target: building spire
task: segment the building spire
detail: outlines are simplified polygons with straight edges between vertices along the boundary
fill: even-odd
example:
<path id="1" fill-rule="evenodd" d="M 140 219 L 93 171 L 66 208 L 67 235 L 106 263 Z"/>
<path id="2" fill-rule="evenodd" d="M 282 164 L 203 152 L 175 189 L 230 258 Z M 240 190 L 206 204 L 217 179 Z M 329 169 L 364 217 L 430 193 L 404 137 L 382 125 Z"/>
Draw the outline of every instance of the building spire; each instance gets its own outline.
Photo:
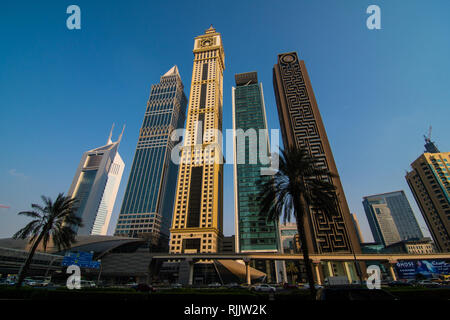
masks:
<path id="1" fill-rule="evenodd" d="M 217 32 L 216 31 L 212 24 L 211 24 L 209 28 L 205 31 L 206 34 L 213 33 Z"/>
<path id="2" fill-rule="evenodd" d="M 124 131 L 126 125 L 124 123 L 122 131 L 119 136 L 117 143 L 120 143 L 123 135 Z"/>
<path id="3" fill-rule="evenodd" d="M 163 77 L 174 75 L 178 75 L 179 77 L 179 73 L 178 68 L 175 64 L 171 69 L 164 74 Z"/>
<path id="4" fill-rule="evenodd" d="M 112 142 L 112 135 L 115 124 L 114 122 L 112 125 L 112 128 L 111 128 L 107 142 L 107 144 L 111 144 Z"/>

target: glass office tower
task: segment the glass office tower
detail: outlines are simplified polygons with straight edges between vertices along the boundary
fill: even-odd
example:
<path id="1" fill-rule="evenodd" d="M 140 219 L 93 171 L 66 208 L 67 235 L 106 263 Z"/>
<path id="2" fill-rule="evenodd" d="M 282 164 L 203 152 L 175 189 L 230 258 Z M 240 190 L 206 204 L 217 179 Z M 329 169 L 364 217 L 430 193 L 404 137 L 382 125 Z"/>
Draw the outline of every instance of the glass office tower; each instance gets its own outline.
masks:
<path id="1" fill-rule="evenodd" d="M 365 197 L 368 201 L 375 201 L 379 200 L 386 204 L 389 208 L 396 227 L 398 230 L 401 240 L 422 239 L 423 235 L 410 205 L 403 190 L 398 191 L 374 195 Z"/>
<path id="2" fill-rule="evenodd" d="M 278 251 L 277 240 L 277 225 L 273 222 L 267 222 L 266 216 L 261 216 L 259 204 L 255 199 L 260 191 L 260 184 L 271 177 L 261 175 L 261 169 L 270 165 L 262 164 L 259 155 L 260 151 L 269 156 L 267 125 L 262 85 L 258 81 L 256 72 L 235 74 L 236 87 L 232 87 L 233 111 L 233 128 L 237 135 L 233 140 L 234 152 L 234 174 L 236 250 L 238 252 L 265 251 Z M 260 135 L 264 135 L 265 143 L 260 145 Z M 257 137 L 252 144 L 250 134 Z M 239 137 L 238 130 L 245 135 Z"/>
<path id="3" fill-rule="evenodd" d="M 363 198 L 363 205 L 372 233 L 375 242 L 387 246 L 397 242 L 401 241 L 401 238 L 393 217 L 391 208 L 389 206 L 385 198 L 381 196 L 370 196 Z"/>
<path id="4" fill-rule="evenodd" d="M 119 236 L 142 237 L 150 237 L 155 245 L 168 247 L 169 231 L 173 209 L 174 196 L 176 187 L 178 168 L 171 159 L 171 152 L 177 141 L 171 141 L 170 137 L 174 129 L 182 128 L 184 124 L 187 99 L 183 90 L 184 88 L 176 65 L 161 77 L 159 84 L 152 85 L 151 92 L 142 126 L 140 130 L 139 138 L 115 233 Z"/>

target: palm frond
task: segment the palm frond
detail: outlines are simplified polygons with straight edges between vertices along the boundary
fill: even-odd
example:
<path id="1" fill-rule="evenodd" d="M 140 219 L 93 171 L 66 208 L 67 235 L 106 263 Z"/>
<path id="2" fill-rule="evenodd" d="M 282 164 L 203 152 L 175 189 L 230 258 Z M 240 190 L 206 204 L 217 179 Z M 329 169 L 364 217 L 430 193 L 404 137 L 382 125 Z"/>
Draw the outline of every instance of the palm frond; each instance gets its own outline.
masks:
<path id="1" fill-rule="evenodd" d="M 34 220 L 30 222 L 26 225 L 26 226 L 15 233 L 12 237 L 14 239 L 25 239 L 33 235 L 38 234 L 41 226 L 40 225 L 40 221 L 38 220 Z"/>
<path id="2" fill-rule="evenodd" d="M 40 214 L 38 212 L 34 211 L 21 211 L 23 212 L 19 212 L 18 215 L 23 215 L 33 218 L 40 219 L 42 218 Z"/>
<path id="3" fill-rule="evenodd" d="M 32 204 L 31 207 L 36 210 L 42 214 L 45 214 L 47 212 L 48 208 L 38 204 Z"/>
<path id="4" fill-rule="evenodd" d="M 53 238 L 54 243 L 58 248 L 60 250 L 69 248 L 72 244 L 76 242 L 75 238 L 76 234 L 72 228 L 68 226 L 63 226 L 59 229 L 54 231 Z"/>
<path id="5" fill-rule="evenodd" d="M 296 148 L 281 150 L 279 161 L 279 171 L 268 181 L 261 183 L 261 191 L 259 195 L 260 211 L 262 214 L 266 214 L 269 220 L 274 220 L 283 218 L 284 221 L 290 221 L 291 216 L 301 219 L 308 208 L 304 207 L 299 200 L 295 202 L 299 210 L 294 210 L 294 198 L 302 196 L 307 206 L 313 206 L 319 208 L 328 215 L 331 216 L 337 213 L 336 190 L 335 186 L 330 181 L 335 175 L 329 172 L 320 161 L 315 158 L 310 156 L 305 150 Z"/>

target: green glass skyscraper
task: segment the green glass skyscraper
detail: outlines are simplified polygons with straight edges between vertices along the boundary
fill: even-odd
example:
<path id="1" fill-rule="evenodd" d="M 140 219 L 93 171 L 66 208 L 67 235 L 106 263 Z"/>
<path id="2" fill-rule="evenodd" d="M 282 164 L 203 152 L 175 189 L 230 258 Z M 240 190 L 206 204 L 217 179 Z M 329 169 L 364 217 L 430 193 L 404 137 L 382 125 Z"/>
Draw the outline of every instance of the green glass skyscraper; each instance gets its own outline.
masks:
<path id="1" fill-rule="evenodd" d="M 236 135 L 233 142 L 234 152 L 234 178 L 235 212 L 236 252 L 243 252 L 262 251 L 269 252 L 278 251 L 277 228 L 275 222 L 267 222 L 265 217 L 260 214 L 260 207 L 255 198 L 259 193 L 261 182 L 270 177 L 261 175 L 261 169 L 271 166 L 264 162 L 259 155 L 269 156 L 268 135 L 262 84 L 258 83 L 257 72 L 235 74 L 236 87 L 232 87 L 233 111 L 233 127 Z"/>
<path id="2" fill-rule="evenodd" d="M 169 233 L 173 210 L 173 206 L 177 180 L 178 168 L 171 159 L 171 151 L 177 142 L 170 139 L 173 130 L 184 127 L 187 99 L 184 92 L 184 88 L 177 68 L 175 65 L 165 74 L 161 78 L 159 83 L 152 86 L 143 123 L 140 132 L 136 150 L 117 225 L 115 235 L 122 236 L 151 238 L 153 245 L 168 249 Z"/>

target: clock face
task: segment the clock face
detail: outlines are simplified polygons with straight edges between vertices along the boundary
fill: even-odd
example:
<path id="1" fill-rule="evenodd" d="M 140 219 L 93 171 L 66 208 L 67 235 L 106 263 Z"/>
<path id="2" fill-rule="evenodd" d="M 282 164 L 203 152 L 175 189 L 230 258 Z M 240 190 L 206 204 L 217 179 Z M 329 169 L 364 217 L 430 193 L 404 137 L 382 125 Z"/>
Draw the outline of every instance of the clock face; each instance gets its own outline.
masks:
<path id="1" fill-rule="evenodd" d="M 211 44 L 211 40 L 207 39 L 209 40 L 205 40 L 202 42 L 202 46 L 207 47 L 205 46 L 210 46 Z"/>

